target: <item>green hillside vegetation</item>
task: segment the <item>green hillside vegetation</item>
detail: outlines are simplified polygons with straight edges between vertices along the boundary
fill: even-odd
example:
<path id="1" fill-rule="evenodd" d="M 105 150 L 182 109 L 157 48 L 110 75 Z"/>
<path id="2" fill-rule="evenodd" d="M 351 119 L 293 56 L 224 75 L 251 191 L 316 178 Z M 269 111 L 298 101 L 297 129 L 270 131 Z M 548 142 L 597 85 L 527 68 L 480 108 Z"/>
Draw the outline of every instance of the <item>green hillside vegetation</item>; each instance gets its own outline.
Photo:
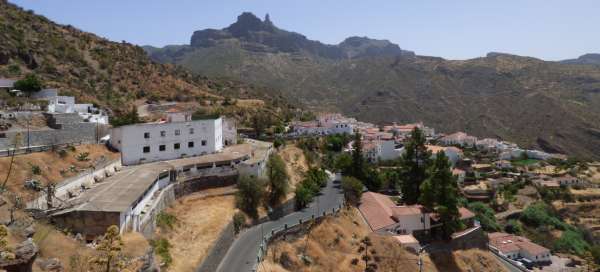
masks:
<path id="1" fill-rule="evenodd" d="M 21 79 L 16 86 L 26 91 L 36 91 L 43 87 L 48 88 L 58 88 L 61 95 L 75 96 L 78 102 L 93 103 L 109 110 L 110 114 L 114 116 L 127 115 L 135 101 L 158 100 L 185 102 L 195 102 L 201 105 L 208 105 L 210 113 L 225 114 L 237 117 L 244 123 L 249 122 L 248 118 L 260 111 L 265 112 L 277 120 L 290 115 L 291 108 L 281 96 L 273 96 L 271 90 L 233 80 L 218 78 L 209 78 L 192 74 L 184 69 L 152 61 L 141 47 L 125 42 L 114 42 L 80 30 L 70 25 L 60 25 L 30 11 L 26 11 L 4 0 L 0 0 L 0 77 Z M 244 98 L 261 99 L 265 102 L 264 107 L 258 108 L 239 107 L 231 101 Z"/>

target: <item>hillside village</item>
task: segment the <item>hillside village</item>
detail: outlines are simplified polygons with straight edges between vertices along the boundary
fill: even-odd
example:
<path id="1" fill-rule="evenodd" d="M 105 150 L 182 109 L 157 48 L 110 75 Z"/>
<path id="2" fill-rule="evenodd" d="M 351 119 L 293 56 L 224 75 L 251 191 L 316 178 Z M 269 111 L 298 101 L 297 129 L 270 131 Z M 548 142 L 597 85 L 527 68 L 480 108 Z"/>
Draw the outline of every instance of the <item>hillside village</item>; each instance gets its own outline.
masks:
<path id="1" fill-rule="evenodd" d="M 116 226 L 118 234 L 139 233 L 148 240 L 168 242 L 176 216 L 170 213 L 185 199 L 219 190 L 236 196 L 236 211 L 229 220 L 235 227 L 233 232 L 220 225 L 221 231 L 212 234 L 213 244 L 203 247 L 205 251 L 194 263 L 202 270 L 259 269 L 262 262 L 247 262 L 237 266 L 230 258 L 244 259 L 243 254 L 262 261 L 270 240 L 279 244 L 281 233 L 305 232 L 306 222 L 340 216 L 341 212 L 359 215 L 365 223 L 359 232 L 385 240 L 418 259 L 424 254 L 430 258 L 443 248 L 449 253 L 472 250 L 485 255 L 484 259 L 507 269 L 558 271 L 576 270 L 591 265 L 586 257 L 596 236 L 594 221 L 578 222 L 561 215 L 563 207 L 583 201 L 593 201 L 599 180 L 590 172 L 592 165 L 557 154 L 519 148 L 516 144 L 492 138 L 479 139 L 463 132 L 442 134 L 422 123 L 379 125 L 363 122 L 335 113 L 317 114 L 313 120 L 293 121 L 253 133 L 255 139 L 240 136 L 235 120 L 218 115 L 193 113 L 176 103 L 166 103 L 143 120 L 134 113 L 132 118 L 110 126 L 106 113 L 88 104 L 75 104 L 73 97 L 59 96 L 57 90 L 45 89 L 26 95 L 28 104 L 16 108 L 5 105 L 2 117 L 5 124 L 3 154 L 12 159 L 41 152 L 59 152 L 83 144 L 104 145 L 107 151 L 118 154 L 121 159 L 95 162 L 90 169 L 62 180 L 41 182 L 35 179 L 23 180 L 20 190 L 12 181 L 9 187 L 25 196 L 23 208 L 33 220 L 44 220 L 58 230 L 67 230 L 67 238 L 97 248 L 111 226 Z M 435 198 L 452 196 L 455 209 L 454 215 L 439 210 L 437 201 L 430 202 L 404 193 L 414 189 L 417 194 L 425 194 L 423 183 L 411 189 L 407 162 L 412 154 L 431 165 L 424 171 L 450 183 L 431 191 Z M 231 256 L 245 236 L 270 221 L 272 226 L 285 222 L 282 228 L 274 228 L 257 247 L 238 256 Z M 299 168 L 300 179 L 290 184 L 290 162 L 282 160 L 280 155 L 289 147 L 300 149 L 308 167 Z M 144 258 L 144 266 L 180 267 L 182 260 L 172 258 L 168 250 L 154 247 L 155 258 Z M 539 212 L 540 208 L 557 222 L 549 229 L 539 230 Z M 16 232 L 22 233 L 25 228 L 35 229 L 35 223 L 21 223 L 11 215 L 8 225 Z M 77 138 L 69 138 L 69 123 L 55 120 L 76 120 Z M 6 86 L 3 91 L 18 97 L 21 91 L 14 91 L 14 81 L 3 80 Z M 218 239 L 237 234 L 238 238 L 221 250 Z M 546 232 L 556 238 L 543 240 L 537 231 Z M 30 123 L 39 118 L 38 126 L 18 127 L 24 123 Z M 56 133 L 62 133 L 59 142 L 36 140 L 56 138 Z M 270 259 L 264 261 L 280 267 L 281 260 Z M 49 259 L 62 266 L 59 259 Z M 376 261 L 367 267 L 377 268 Z M 49 128 L 42 128 L 44 119 Z M 295 224 L 289 218 L 299 218 Z"/>
<path id="2" fill-rule="evenodd" d="M 529 148 L 496 136 L 476 134 L 501 131 L 506 128 L 464 126 L 463 131 L 443 131 L 453 126 L 439 120 L 440 113 L 425 107 L 426 113 L 411 110 L 415 101 L 405 101 L 410 114 L 397 110 L 387 91 L 376 91 L 376 97 L 360 98 L 362 106 L 374 102 L 393 105 L 384 122 L 373 123 L 362 121 L 383 119 L 360 112 L 351 116 L 303 106 L 307 99 L 286 101 L 285 88 L 273 90 L 226 79 L 195 75 L 175 65 L 154 63 L 146 54 L 169 61 L 172 51 L 109 41 L 67 25 L 61 25 L 2 0 L 0 2 L 0 89 L 0 271 L 107 271 L 220 271 L 466 271 L 600 271 L 600 162 L 596 162 L 593 144 L 576 142 L 595 134 L 564 139 L 577 134 L 555 134 L 544 131 L 538 139 L 518 139 L 520 143 L 544 147 L 546 151 Z M 326 63 L 356 62 L 352 67 L 371 57 L 395 57 L 394 64 L 384 65 L 386 71 L 414 65 L 435 66 L 435 74 L 451 75 L 461 64 L 417 55 L 385 40 L 352 37 L 333 47 L 275 27 L 267 14 L 264 21 L 244 12 L 232 26 L 219 30 L 210 29 L 195 32 L 190 47 L 173 47 L 173 52 L 200 52 L 232 42 L 255 57 L 283 52 L 295 62 L 313 63 L 303 53 L 331 59 Z M 579 124 L 581 112 L 571 111 L 561 123 Z M 531 118 L 522 134 L 513 132 L 492 135 L 535 135 Z M 573 72 L 574 81 L 594 84 L 595 77 L 584 78 Z M 320 93 L 318 88 L 310 87 L 297 94 Z M 578 72 L 585 76 L 597 70 L 587 67 Z M 486 59 L 506 60 L 508 56 L 490 56 Z M 315 51 L 300 53 L 303 46 Z M 295 41 L 293 48 L 287 48 L 287 41 Z M 543 109 L 561 104 L 545 103 Z M 584 160 L 571 154 L 586 154 Z"/>

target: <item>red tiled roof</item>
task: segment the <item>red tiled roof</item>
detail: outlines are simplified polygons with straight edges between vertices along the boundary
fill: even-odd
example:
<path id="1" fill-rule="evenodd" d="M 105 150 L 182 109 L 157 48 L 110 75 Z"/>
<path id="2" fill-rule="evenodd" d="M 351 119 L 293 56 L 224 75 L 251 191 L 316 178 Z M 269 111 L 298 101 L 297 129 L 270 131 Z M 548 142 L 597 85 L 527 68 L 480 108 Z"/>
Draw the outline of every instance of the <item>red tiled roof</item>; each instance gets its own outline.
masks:
<path id="1" fill-rule="evenodd" d="M 505 233 L 496 232 L 488 234 L 488 236 L 490 245 L 494 246 L 504 253 L 517 251 L 521 250 L 525 251 L 534 256 L 545 253 L 550 251 L 548 249 L 532 242 L 528 239 L 524 237 L 514 235 Z"/>
<path id="2" fill-rule="evenodd" d="M 370 192 L 366 192 L 362 194 L 361 201 L 359 208 L 360 211 L 369 225 L 374 232 L 385 227 L 391 225 L 395 223 L 391 216 L 392 212 L 391 208 L 395 206 L 394 202 L 386 196 L 381 194 Z"/>
<path id="3" fill-rule="evenodd" d="M 397 218 L 398 216 L 409 215 L 419 215 L 423 213 L 421 205 L 414 205 L 410 206 L 397 206 L 392 208 L 392 216 Z"/>

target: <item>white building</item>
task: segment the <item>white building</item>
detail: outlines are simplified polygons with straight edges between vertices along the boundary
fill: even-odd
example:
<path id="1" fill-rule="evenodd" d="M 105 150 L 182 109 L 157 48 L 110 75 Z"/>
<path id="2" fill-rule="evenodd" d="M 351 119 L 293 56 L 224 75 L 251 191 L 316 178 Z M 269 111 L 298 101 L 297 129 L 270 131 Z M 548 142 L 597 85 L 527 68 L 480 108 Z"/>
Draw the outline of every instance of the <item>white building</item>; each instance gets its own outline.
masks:
<path id="1" fill-rule="evenodd" d="M 130 165 L 149 162 L 175 159 L 185 157 L 201 155 L 217 152 L 223 149 L 222 126 L 222 117 L 217 119 L 164 123 L 154 123 L 136 124 L 113 128 L 111 132 L 110 142 L 112 146 L 120 151 L 123 165 Z"/>
<path id="2" fill-rule="evenodd" d="M 445 145 L 450 145 L 469 146 L 475 146 L 477 142 L 477 138 L 473 136 L 470 136 L 463 132 L 456 132 L 456 133 L 445 136 L 440 139 L 439 138 L 439 142 Z"/>
<path id="3" fill-rule="evenodd" d="M 489 245 L 491 250 L 495 251 L 504 256 L 511 259 L 525 258 L 534 263 L 546 263 L 551 262 L 551 255 L 550 250 L 532 242 L 528 238 L 505 233 L 496 232 L 488 234 L 489 240 Z"/>
<path id="4" fill-rule="evenodd" d="M 454 147 L 446 147 L 431 145 L 426 145 L 427 149 L 432 153 L 432 158 L 436 158 L 435 157 L 438 152 L 443 152 L 451 163 L 453 165 L 455 165 L 463 156 L 463 152 L 461 149 Z"/>
<path id="5" fill-rule="evenodd" d="M 318 135 L 347 134 L 353 134 L 355 128 L 356 128 L 355 124 L 357 123 L 356 119 L 350 118 L 345 117 L 340 114 L 322 114 L 314 121 L 300 122 L 296 122 L 292 125 L 293 129 L 293 134 L 298 135 Z"/>
<path id="6" fill-rule="evenodd" d="M 241 162 L 237 167 L 238 171 L 241 176 L 253 176 L 259 178 L 267 178 L 267 163 L 270 156 L 273 150 L 273 144 L 269 142 L 260 141 L 252 139 L 244 139 L 244 141 L 252 146 L 251 157 L 250 159 Z"/>

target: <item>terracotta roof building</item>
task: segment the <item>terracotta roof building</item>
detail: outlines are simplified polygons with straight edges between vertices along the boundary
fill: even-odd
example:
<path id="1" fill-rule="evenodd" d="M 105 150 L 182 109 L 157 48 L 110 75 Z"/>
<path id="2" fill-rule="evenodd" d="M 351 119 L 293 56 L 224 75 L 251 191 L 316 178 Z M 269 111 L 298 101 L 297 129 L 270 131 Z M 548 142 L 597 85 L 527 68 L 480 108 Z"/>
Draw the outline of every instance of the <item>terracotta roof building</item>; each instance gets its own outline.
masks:
<path id="1" fill-rule="evenodd" d="M 536 263 L 547 263 L 551 261 L 550 259 L 551 255 L 550 250 L 544 247 L 532 242 L 527 238 L 511 234 L 497 232 L 488 234 L 490 248 L 495 251 L 511 259 L 515 259 L 524 258 Z"/>

